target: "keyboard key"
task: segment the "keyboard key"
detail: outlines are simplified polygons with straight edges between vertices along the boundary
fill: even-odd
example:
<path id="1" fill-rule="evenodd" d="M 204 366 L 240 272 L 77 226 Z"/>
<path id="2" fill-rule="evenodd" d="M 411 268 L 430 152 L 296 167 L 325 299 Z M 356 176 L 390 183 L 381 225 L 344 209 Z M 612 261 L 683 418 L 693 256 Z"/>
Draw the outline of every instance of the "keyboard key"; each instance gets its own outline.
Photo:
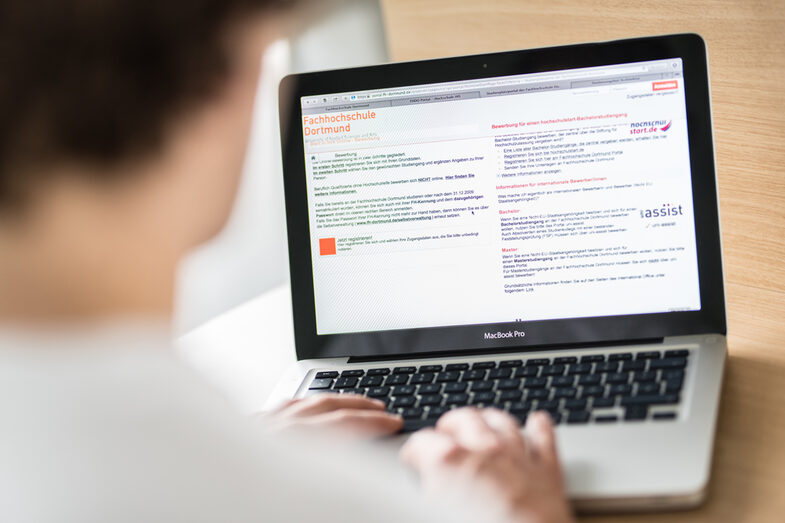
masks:
<path id="1" fill-rule="evenodd" d="M 615 406 L 616 401 L 616 397 L 594 397 L 592 403 L 592 408 L 610 408 Z"/>
<path id="2" fill-rule="evenodd" d="M 645 360 L 638 360 L 634 361 L 625 361 L 622 366 L 622 371 L 626 372 L 629 371 L 641 371 L 645 370 L 646 364 Z"/>
<path id="3" fill-rule="evenodd" d="M 613 353 L 615 354 L 610 354 L 608 357 L 608 361 L 626 361 L 634 359 L 632 353 Z"/>
<path id="4" fill-rule="evenodd" d="M 477 381 L 472 383 L 471 390 L 473 392 L 477 392 L 488 391 L 493 390 L 494 382 L 490 381 Z"/>
<path id="5" fill-rule="evenodd" d="M 401 412 L 401 416 L 405 419 L 421 419 L 424 412 L 423 408 L 417 407 L 409 407 L 411 408 L 406 408 Z"/>
<path id="6" fill-rule="evenodd" d="M 594 421 L 597 423 L 612 423 L 618 421 L 618 416 L 614 415 L 603 415 L 599 416 L 595 416 Z"/>
<path id="7" fill-rule="evenodd" d="M 429 395 L 424 395 L 420 397 L 419 406 L 436 406 L 440 405 L 443 399 L 442 395 L 438 394 L 427 394 Z"/>
<path id="8" fill-rule="evenodd" d="M 494 379 L 509 378 L 512 374 L 512 368 L 496 368 L 498 369 L 493 369 L 489 371 L 488 375 L 488 379 Z"/>
<path id="9" fill-rule="evenodd" d="M 589 374 L 592 370 L 592 363 L 581 363 L 579 364 L 571 364 L 568 370 L 568 374 L 573 375 L 578 375 Z"/>
<path id="10" fill-rule="evenodd" d="M 471 370 L 464 372 L 462 377 L 462 381 L 479 381 L 484 380 L 487 373 L 487 370 L 478 369 L 476 370 Z"/>
<path id="11" fill-rule="evenodd" d="M 496 367 L 496 363 L 491 361 L 487 361 L 485 362 L 477 362 L 472 365 L 472 370 L 485 369 L 491 369 Z"/>
<path id="12" fill-rule="evenodd" d="M 658 421 L 665 420 L 671 420 L 676 419 L 678 413 L 670 411 L 668 412 L 657 412 L 652 415 L 653 419 Z"/>
<path id="13" fill-rule="evenodd" d="M 442 371 L 443 367 L 444 366 L 436 364 L 433 364 L 429 365 L 424 365 L 420 366 L 418 372 L 421 373 L 437 373 Z"/>
<path id="14" fill-rule="evenodd" d="M 416 371 L 416 367 L 410 366 L 405 366 L 401 367 L 395 367 L 393 370 L 393 374 L 414 374 Z"/>
<path id="15" fill-rule="evenodd" d="M 384 376 L 390 374 L 390 369 L 388 368 L 373 368 L 375 369 L 370 369 L 366 372 L 367 376 Z"/>
<path id="16" fill-rule="evenodd" d="M 416 389 L 415 385 L 402 385 L 400 386 L 396 386 L 392 388 L 392 396 L 406 396 L 414 394 Z"/>
<path id="17" fill-rule="evenodd" d="M 436 419 L 445 413 L 450 410 L 449 407 L 430 407 L 426 415 L 427 419 Z"/>
<path id="18" fill-rule="evenodd" d="M 522 390 L 502 390 L 499 394 L 499 401 L 501 402 L 514 401 L 519 401 L 522 397 Z M 482 392 L 477 394 L 483 394 Z"/>
<path id="19" fill-rule="evenodd" d="M 652 371 L 639 371 L 634 373 L 633 380 L 639 382 L 650 382 L 656 380 L 656 372 Z"/>
<path id="20" fill-rule="evenodd" d="M 590 417 L 590 413 L 586 411 L 571 411 L 568 415 L 566 420 L 568 424 L 578 424 L 587 423 Z"/>
<path id="21" fill-rule="evenodd" d="M 459 378 L 461 373 L 458 371 L 451 371 L 447 372 L 441 372 L 436 375 L 436 382 L 448 382 L 457 381 Z"/>
<path id="22" fill-rule="evenodd" d="M 323 390 L 330 389 L 333 383 L 333 380 L 328 378 L 317 378 L 312 381 L 308 389 L 315 390 Z"/>
<path id="23" fill-rule="evenodd" d="M 605 392 L 605 387 L 602 385 L 591 385 L 583 387 L 581 397 L 603 396 Z"/>
<path id="24" fill-rule="evenodd" d="M 430 427 L 434 425 L 436 421 L 436 417 L 432 418 L 429 417 L 425 419 L 404 419 L 403 426 L 400 433 L 409 433 L 414 432 L 423 428 Z"/>
<path id="25" fill-rule="evenodd" d="M 395 399 L 392 405 L 392 408 L 406 408 L 415 406 L 416 399 L 414 396 L 402 396 Z"/>
<path id="26" fill-rule="evenodd" d="M 540 400 L 537 405 L 537 410 L 557 410 L 559 405 L 559 400 Z"/>
<path id="27" fill-rule="evenodd" d="M 600 362 L 596 364 L 594 372 L 597 373 L 616 373 L 619 367 L 619 362 L 613 361 L 609 361 L 607 362 Z"/>
<path id="28" fill-rule="evenodd" d="M 541 372 L 540 376 L 559 376 L 563 375 L 566 369 L 566 366 L 561 364 L 554 365 L 549 365 L 543 366 Z"/>
<path id="29" fill-rule="evenodd" d="M 556 388 L 554 391 L 554 399 L 565 398 L 575 398 L 577 394 L 577 388 Z"/>
<path id="30" fill-rule="evenodd" d="M 579 385 L 596 385 L 600 384 L 602 379 L 600 375 L 581 375 L 578 380 Z"/>
<path id="31" fill-rule="evenodd" d="M 655 395 L 641 395 L 622 398 L 621 402 L 622 406 L 645 405 L 656 405 L 675 404 L 679 402 L 679 396 L 676 394 L 667 394 Z"/>
<path id="32" fill-rule="evenodd" d="M 634 405 L 626 408 L 624 417 L 625 421 L 638 421 L 645 420 L 647 416 L 648 412 L 648 407 L 645 405 Z"/>
<path id="33" fill-rule="evenodd" d="M 570 364 L 577 363 L 579 359 L 575 356 L 561 356 L 563 357 L 558 357 L 554 358 L 554 364 Z"/>
<path id="34" fill-rule="evenodd" d="M 645 352 L 641 352 L 637 353 L 636 358 L 637 360 L 648 359 L 656 359 L 661 357 L 661 355 L 660 351 L 643 351 Z"/>
<path id="35" fill-rule="evenodd" d="M 568 410 L 579 410 L 581 411 L 586 409 L 587 403 L 586 399 L 567 399 L 564 404 L 564 408 Z"/>
<path id="36" fill-rule="evenodd" d="M 360 387 L 377 387 L 382 385 L 384 378 L 383 376 L 365 376 L 360 382 Z"/>
<path id="37" fill-rule="evenodd" d="M 530 377 L 538 376 L 539 368 L 535 366 L 531 366 L 529 367 L 523 367 L 517 368 L 513 374 L 513 378 Z"/>
<path id="38" fill-rule="evenodd" d="M 617 395 L 628 396 L 632 393 L 632 386 L 628 384 L 613 384 L 608 386 L 608 395 L 613 396 Z"/>
<path id="39" fill-rule="evenodd" d="M 368 390 L 367 396 L 375 398 L 383 397 L 388 396 L 391 388 L 382 386 L 383 387 L 373 387 Z"/>
<path id="40" fill-rule="evenodd" d="M 445 368 L 446 371 L 461 371 L 468 370 L 469 368 L 469 364 L 467 363 L 453 363 L 451 364 L 447 364 Z"/>
<path id="41" fill-rule="evenodd" d="M 349 388 L 353 388 L 357 386 L 359 380 L 355 377 L 342 377 L 335 381 L 334 389 L 338 389 Z"/>
<path id="42" fill-rule="evenodd" d="M 506 361 L 501 361 L 499 364 L 499 368 L 506 368 L 521 367 L 523 364 L 522 360 L 504 360 Z"/>
<path id="43" fill-rule="evenodd" d="M 675 379 L 684 379 L 684 369 L 668 369 L 666 370 L 662 370 L 662 379 L 666 380 Z"/>
<path id="44" fill-rule="evenodd" d="M 496 393 L 492 391 L 486 391 L 482 392 L 478 392 L 473 395 L 471 402 L 473 404 L 477 404 L 479 403 L 486 404 L 495 402 L 496 398 Z M 504 392 L 510 392 L 509 390 Z"/>
<path id="45" fill-rule="evenodd" d="M 606 375 L 605 383 L 612 384 L 626 384 L 629 379 L 629 373 L 625 372 L 621 373 L 610 373 Z"/>
<path id="46" fill-rule="evenodd" d="M 527 392 L 527 400 L 536 400 L 534 399 L 543 400 L 549 398 L 551 392 L 550 389 L 538 388 L 540 389 L 529 389 Z"/>
<path id="47" fill-rule="evenodd" d="M 444 392 L 446 393 L 465 392 L 467 388 L 467 383 L 463 382 L 451 382 L 444 385 Z"/>
<path id="48" fill-rule="evenodd" d="M 315 378 L 318 379 L 324 379 L 328 378 L 333 379 L 338 377 L 340 372 L 336 371 L 321 371 L 316 373 Z"/>
<path id="49" fill-rule="evenodd" d="M 424 373 L 420 374 L 413 374 L 410 380 L 410 384 L 417 384 L 432 383 L 435 377 L 435 373 Z"/>
<path id="50" fill-rule="evenodd" d="M 636 394 L 641 395 L 659 394 L 661 388 L 659 383 L 653 382 L 647 382 L 643 383 L 639 383 Z"/>
<path id="51" fill-rule="evenodd" d="M 497 382 L 497 390 L 504 390 L 519 389 L 521 384 L 521 380 L 512 378 L 510 379 L 502 379 Z"/>
<path id="52" fill-rule="evenodd" d="M 674 357 L 685 357 L 685 358 L 689 356 L 689 350 L 685 349 L 678 349 L 674 350 L 666 350 L 664 354 L 665 358 Z"/>
<path id="53" fill-rule="evenodd" d="M 666 379 L 665 382 L 665 393 L 676 393 L 680 392 L 683 386 L 683 379 Z"/>
<path id="54" fill-rule="evenodd" d="M 353 369 L 349 370 L 345 370 L 341 372 L 341 377 L 360 377 L 364 375 L 364 370 L 360 369 Z"/>
<path id="55" fill-rule="evenodd" d="M 442 388 L 442 384 L 424 384 L 419 386 L 418 393 L 421 394 L 436 394 L 440 393 Z"/>
<path id="56" fill-rule="evenodd" d="M 508 411 L 513 414 L 519 414 L 523 413 L 523 414 L 527 413 L 531 410 L 532 406 L 532 402 L 526 401 L 528 402 L 515 402 L 510 404 Z"/>
<path id="57" fill-rule="evenodd" d="M 687 363 L 687 358 L 664 358 L 666 359 L 652 360 L 649 367 L 650 370 L 665 369 L 677 369 L 684 368 Z"/>
<path id="58" fill-rule="evenodd" d="M 580 362 L 581 363 L 590 363 L 601 362 L 605 361 L 605 356 L 603 355 L 586 355 L 581 357 Z"/>
<path id="59" fill-rule="evenodd" d="M 448 394 L 445 399 L 445 405 L 463 405 L 467 404 L 469 399 L 469 395 L 465 393 L 457 393 L 455 394 Z"/>
<path id="60" fill-rule="evenodd" d="M 394 374 L 389 376 L 385 380 L 384 385 L 387 386 L 398 385 L 402 385 L 407 383 L 409 379 L 409 374 Z"/>
<path id="61" fill-rule="evenodd" d="M 526 378 L 524 381 L 524 388 L 542 388 L 546 386 L 547 382 L 547 378 L 537 377 L 532 378 Z"/>
<path id="62" fill-rule="evenodd" d="M 551 386 L 554 387 L 572 387 L 575 383 L 575 376 L 557 376 L 552 379 Z"/>

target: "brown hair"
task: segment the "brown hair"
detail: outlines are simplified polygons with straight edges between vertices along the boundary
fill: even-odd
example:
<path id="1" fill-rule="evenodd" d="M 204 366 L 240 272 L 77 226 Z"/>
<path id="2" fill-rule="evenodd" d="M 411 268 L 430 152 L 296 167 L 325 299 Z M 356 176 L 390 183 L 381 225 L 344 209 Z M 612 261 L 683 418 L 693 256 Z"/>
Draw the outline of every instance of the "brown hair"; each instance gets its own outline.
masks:
<path id="1" fill-rule="evenodd" d="M 0 209 L 19 200 L 22 188 L 32 181 L 22 179 L 29 167 L 39 167 L 63 160 L 110 164 L 134 154 L 149 152 L 159 145 L 165 124 L 179 112 L 215 92 L 229 71 L 229 50 L 225 48 L 225 34 L 231 24 L 253 11 L 282 6 L 291 3 L 284 0 L 0 0 Z"/>

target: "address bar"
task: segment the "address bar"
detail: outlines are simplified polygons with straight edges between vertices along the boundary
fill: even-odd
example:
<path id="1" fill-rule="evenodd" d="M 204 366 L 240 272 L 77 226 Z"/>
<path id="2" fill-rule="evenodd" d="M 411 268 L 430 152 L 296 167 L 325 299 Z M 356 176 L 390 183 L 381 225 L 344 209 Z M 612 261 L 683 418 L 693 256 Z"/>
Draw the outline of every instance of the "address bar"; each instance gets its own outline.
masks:
<path id="1" fill-rule="evenodd" d="M 419 95 L 438 92 L 442 93 L 463 90 L 470 88 L 474 89 L 496 87 L 581 78 L 594 78 L 647 72 L 661 68 L 660 64 L 649 64 L 645 65 L 615 67 L 611 66 L 604 66 L 576 71 L 568 71 L 557 73 L 534 73 L 488 80 L 473 80 L 457 82 L 450 82 L 418 88 L 403 88 L 373 92 L 369 94 L 357 96 L 357 100 L 376 100 L 402 96 Z"/>
<path id="2" fill-rule="evenodd" d="M 448 92 L 452 90 L 462 90 L 468 87 L 474 88 L 497 87 L 556 80 L 572 79 L 586 77 L 610 76 L 645 72 L 649 71 L 649 66 L 628 66 L 624 67 L 612 68 L 602 71 L 582 71 L 558 73 L 537 73 L 527 74 L 525 78 L 517 77 L 480 81 L 471 81 L 445 84 L 420 88 L 395 90 L 394 92 L 374 93 L 367 98 L 383 98 L 392 96 L 415 95 L 436 92 Z"/>

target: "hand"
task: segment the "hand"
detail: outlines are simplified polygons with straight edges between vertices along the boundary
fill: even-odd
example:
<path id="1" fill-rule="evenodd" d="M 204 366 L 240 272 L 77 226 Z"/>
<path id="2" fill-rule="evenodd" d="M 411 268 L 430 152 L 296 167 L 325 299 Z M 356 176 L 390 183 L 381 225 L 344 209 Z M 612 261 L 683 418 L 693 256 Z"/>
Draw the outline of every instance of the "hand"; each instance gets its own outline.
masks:
<path id="1" fill-rule="evenodd" d="M 448 412 L 439 419 L 435 429 L 425 429 L 413 434 L 401 450 L 401 459 L 419 472 L 426 493 L 470 503 L 476 506 L 499 508 L 499 513 L 495 514 L 500 520 L 531 523 L 565 523 L 574 521 L 567 500 L 557 454 L 552 424 L 546 412 L 535 412 L 529 418 L 523 435 L 516 420 L 500 410 L 464 408 Z"/>
<path id="2" fill-rule="evenodd" d="M 370 438 L 393 434 L 401 429 L 403 422 L 402 417 L 385 412 L 384 402 L 357 395 L 343 395 L 324 393 L 303 399 L 292 400 L 272 412 L 262 416 L 273 430 L 283 430 L 293 428 L 328 430 L 346 433 L 350 435 Z"/>

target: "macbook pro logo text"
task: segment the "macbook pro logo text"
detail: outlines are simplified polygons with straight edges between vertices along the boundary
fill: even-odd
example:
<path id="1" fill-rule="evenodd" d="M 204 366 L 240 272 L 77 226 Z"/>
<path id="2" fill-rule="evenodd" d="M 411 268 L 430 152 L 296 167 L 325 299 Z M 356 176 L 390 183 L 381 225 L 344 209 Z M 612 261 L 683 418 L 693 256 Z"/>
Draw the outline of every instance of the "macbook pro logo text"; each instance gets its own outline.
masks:
<path id="1" fill-rule="evenodd" d="M 525 332 L 521 331 L 511 330 L 512 331 L 501 332 L 503 331 L 491 332 L 484 332 L 484 339 L 494 339 L 517 338 L 521 338 L 525 337 Z"/>

